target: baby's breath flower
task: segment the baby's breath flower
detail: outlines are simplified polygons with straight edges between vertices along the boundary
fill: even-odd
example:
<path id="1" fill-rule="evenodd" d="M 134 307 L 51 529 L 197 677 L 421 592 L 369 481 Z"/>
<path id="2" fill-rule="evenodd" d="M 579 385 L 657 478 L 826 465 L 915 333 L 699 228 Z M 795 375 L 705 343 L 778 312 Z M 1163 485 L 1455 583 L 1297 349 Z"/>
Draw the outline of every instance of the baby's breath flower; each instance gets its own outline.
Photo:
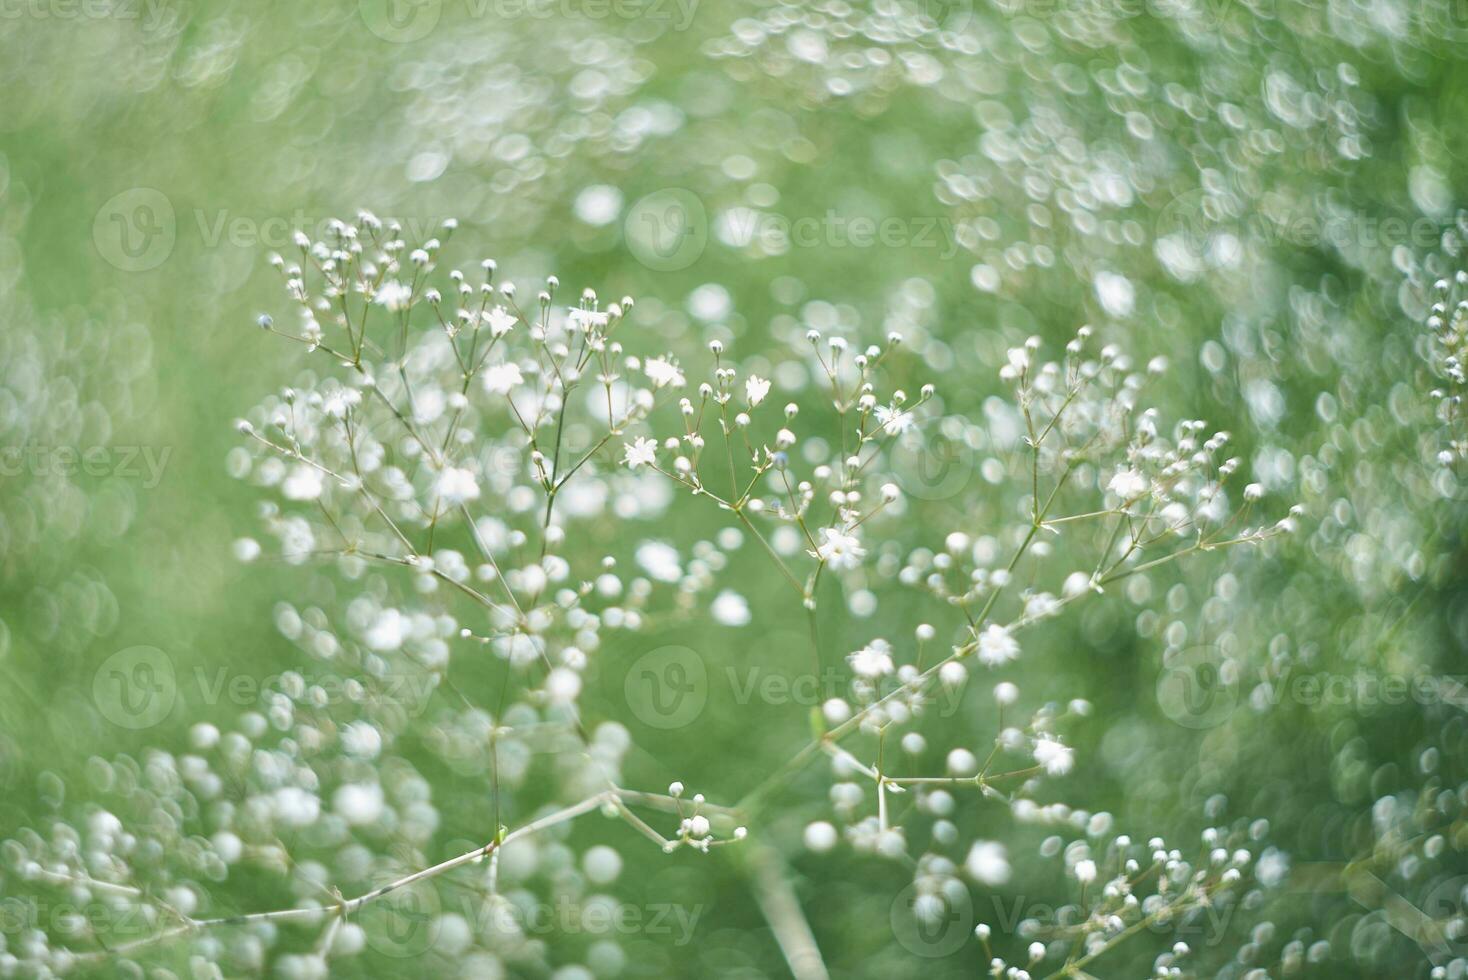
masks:
<path id="1" fill-rule="evenodd" d="M 624 444 L 624 462 L 629 468 L 634 470 L 643 465 L 651 465 L 655 463 L 657 446 L 656 442 L 648 438 L 639 436 L 631 444 Z"/>

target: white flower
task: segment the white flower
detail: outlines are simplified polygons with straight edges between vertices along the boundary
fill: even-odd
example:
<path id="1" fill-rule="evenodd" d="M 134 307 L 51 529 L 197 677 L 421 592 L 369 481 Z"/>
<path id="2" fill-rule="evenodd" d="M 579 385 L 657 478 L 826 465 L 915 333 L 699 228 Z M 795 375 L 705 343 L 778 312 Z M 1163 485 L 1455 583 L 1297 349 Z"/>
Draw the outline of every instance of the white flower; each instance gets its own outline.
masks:
<path id="1" fill-rule="evenodd" d="M 817 557 L 837 570 L 846 570 L 858 567 L 865 551 L 856 535 L 847 533 L 839 528 L 822 528 L 823 540 L 815 553 Z"/>
<path id="2" fill-rule="evenodd" d="M 830 698 L 822 704 L 822 714 L 828 724 L 833 726 L 842 724 L 849 720 L 852 714 L 850 705 L 844 700 L 840 698 Z"/>
<path id="3" fill-rule="evenodd" d="M 1093 882 L 1097 875 L 1097 867 L 1094 861 L 1089 859 L 1085 859 L 1077 862 L 1073 869 L 1076 879 L 1083 884 Z"/>
<path id="4" fill-rule="evenodd" d="M 1019 644 L 1011 635 L 1007 628 L 992 623 L 978 637 L 978 659 L 987 666 L 997 666 L 1016 659 L 1020 652 Z"/>
<path id="5" fill-rule="evenodd" d="M 1052 776 L 1066 775 L 1074 766 L 1074 754 L 1071 748 L 1048 736 L 1041 736 L 1036 742 L 1033 751 L 1034 759 Z"/>
<path id="6" fill-rule="evenodd" d="M 342 730 L 340 738 L 344 750 L 350 755 L 363 759 L 376 758 L 382 747 L 382 737 L 380 731 L 370 723 L 362 721 L 355 721 L 346 725 Z"/>
<path id="7" fill-rule="evenodd" d="M 516 317 L 508 312 L 504 307 L 496 305 L 487 315 L 487 320 L 492 337 L 499 338 L 509 333 L 518 322 Z"/>
<path id="8" fill-rule="evenodd" d="M 684 386 L 686 379 L 676 363 L 665 357 L 647 359 L 644 363 L 644 371 L 655 386 L 659 388 L 667 386 L 678 387 Z"/>
<path id="9" fill-rule="evenodd" d="M 1026 619 L 1041 619 L 1056 614 L 1059 610 L 1060 604 L 1054 595 L 1046 592 L 1039 592 L 1026 597 L 1024 608 L 1024 615 Z"/>
<path id="10" fill-rule="evenodd" d="M 748 603 L 744 597 L 736 592 L 727 589 L 720 592 L 714 600 L 711 609 L 714 619 L 722 625 L 735 627 L 747 625 L 752 618 Z"/>
<path id="11" fill-rule="evenodd" d="M 644 437 L 637 437 L 633 443 L 629 444 L 624 443 L 624 462 L 631 469 L 636 469 L 643 464 L 650 465 L 654 464 L 657 444 L 654 440 Z"/>
<path id="12" fill-rule="evenodd" d="M 822 853 L 829 851 L 836 846 L 838 839 L 837 831 L 833 825 L 825 821 L 817 821 L 807 825 L 803 833 L 803 840 L 806 847 L 813 852 Z"/>
<path id="13" fill-rule="evenodd" d="M 942 664 L 939 670 L 939 679 L 944 686 L 953 689 L 962 686 L 968 678 L 968 672 L 964 665 L 957 660 L 948 660 Z"/>
<path id="14" fill-rule="evenodd" d="M 565 667 L 557 667 L 548 673 L 545 684 L 545 691 L 552 704 L 563 705 L 574 703 L 581 690 L 582 683 L 580 675 L 573 670 Z"/>
<path id="15" fill-rule="evenodd" d="M 399 282 L 390 280 L 379 286 L 376 292 L 375 301 L 391 311 L 399 311 L 406 308 L 412 296 L 412 290 L 410 286 Z"/>
<path id="16" fill-rule="evenodd" d="M 657 541 L 646 541 L 639 545 L 635 553 L 635 561 L 653 580 L 664 582 L 675 582 L 683 575 L 677 550 L 670 545 Z"/>
<path id="17" fill-rule="evenodd" d="M 507 394 L 514 388 L 523 383 L 523 377 L 517 364 L 511 363 L 504 363 L 491 366 L 485 371 L 482 382 L 485 390 L 492 394 Z"/>
<path id="18" fill-rule="evenodd" d="M 891 655 L 891 647 L 885 640 L 875 639 L 871 643 L 848 656 L 848 661 L 854 673 L 863 678 L 872 679 L 892 673 L 894 667 Z"/>
<path id="19" fill-rule="evenodd" d="M 1010 876 L 1010 866 L 1004 844 L 992 841 L 980 840 L 974 842 L 965 861 L 965 869 L 971 877 L 981 884 L 989 886 L 999 886 L 1006 883 Z"/>
<path id="20" fill-rule="evenodd" d="M 439 498 L 450 507 L 478 499 L 480 495 L 480 489 L 474 473 L 468 469 L 456 467 L 446 467 L 438 476 L 435 485 L 435 490 Z"/>
<path id="21" fill-rule="evenodd" d="M 389 651 L 399 649 L 406 638 L 411 624 L 407 620 L 397 609 L 386 609 L 379 612 L 365 635 L 366 644 L 370 649 L 378 651 Z"/>
<path id="22" fill-rule="evenodd" d="M 745 382 L 745 391 L 747 400 L 751 406 L 756 406 L 762 402 L 770 390 L 771 382 L 752 374 Z"/>
<path id="23" fill-rule="evenodd" d="M 350 824 L 359 826 L 374 823 L 380 818 L 385 808 L 384 793 L 379 783 L 349 783 L 338 787 L 333 796 L 333 809 Z"/>
<path id="24" fill-rule="evenodd" d="M 316 468 L 305 463 L 297 463 L 292 469 L 282 484 L 282 492 L 287 499 L 300 501 L 318 499 L 324 490 L 322 473 Z"/>
<path id="25" fill-rule="evenodd" d="M 1108 490 L 1124 500 L 1131 500 L 1145 493 L 1148 488 L 1148 483 L 1145 477 L 1134 469 L 1118 469 L 1108 484 Z"/>
<path id="26" fill-rule="evenodd" d="M 908 430 L 913 425 L 913 418 L 911 413 L 895 407 L 879 406 L 874 411 L 875 417 L 886 433 L 890 435 L 898 435 Z"/>
<path id="27" fill-rule="evenodd" d="M 570 308 L 568 316 L 569 328 L 573 330 L 583 330 L 594 327 L 604 326 L 609 322 L 610 314 L 604 311 L 592 311 L 579 308 Z"/>

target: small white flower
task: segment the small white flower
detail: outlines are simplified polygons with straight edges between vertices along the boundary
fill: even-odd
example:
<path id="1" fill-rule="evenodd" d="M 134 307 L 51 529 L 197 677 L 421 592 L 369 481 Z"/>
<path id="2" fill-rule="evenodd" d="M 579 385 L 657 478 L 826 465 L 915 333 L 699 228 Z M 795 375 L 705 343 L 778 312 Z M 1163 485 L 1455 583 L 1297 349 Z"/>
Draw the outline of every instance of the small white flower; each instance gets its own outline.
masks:
<path id="1" fill-rule="evenodd" d="M 435 483 L 435 490 L 439 498 L 447 505 L 454 506 L 479 499 L 480 489 L 474 473 L 468 469 L 456 467 L 446 467 L 439 475 Z"/>
<path id="2" fill-rule="evenodd" d="M 502 337 L 510 332 L 518 321 L 516 317 L 508 312 L 504 307 L 496 305 L 486 316 L 492 337 L 497 338 Z"/>
<path id="3" fill-rule="evenodd" d="M 281 486 L 283 494 L 287 499 L 301 501 L 318 499 L 321 495 L 324 488 L 322 473 L 314 467 L 304 463 L 297 463 L 291 470 Z"/>
<path id="4" fill-rule="evenodd" d="M 964 665 L 958 660 L 949 660 L 942 664 L 939 670 L 939 680 L 947 688 L 954 689 L 963 685 L 968 677 L 968 672 Z"/>
<path id="5" fill-rule="evenodd" d="M 822 528 L 823 540 L 816 552 L 816 556 L 837 570 L 848 570 L 858 567 L 865 552 L 857 536 L 836 528 Z"/>
<path id="6" fill-rule="evenodd" d="M 412 296 L 411 286 L 391 280 L 380 285 L 376 292 L 375 301 L 389 310 L 395 312 L 406 308 Z"/>
<path id="7" fill-rule="evenodd" d="M 659 388 L 670 386 L 675 388 L 684 386 L 686 382 L 683 374 L 675 362 L 665 357 L 647 359 L 643 366 L 645 372 L 654 385 Z"/>
<path id="8" fill-rule="evenodd" d="M 1048 736 L 1041 736 L 1036 742 L 1033 751 L 1034 759 L 1052 776 L 1066 775 L 1074 766 L 1074 754 L 1071 748 Z"/>
<path id="9" fill-rule="evenodd" d="M 1148 483 L 1145 477 L 1134 469 L 1118 469 L 1108 484 L 1108 490 L 1123 500 L 1131 500 L 1138 497 L 1147 491 Z"/>
<path id="10" fill-rule="evenodd" d="M 1078 881 L 1084 884 L 1094 881 L 1097 875 L 1097 867 L 1094 861 L 1089 859 L 1085 859 L 1077 862 L 1073 870 Z"/>
<path id="11" fill-rule="evenodd" d="M 654 440 L 644 437 L 637 437 L 633 443 L 624 445 L 624 462 L 631 469 L 636 469 L 643 464 L 652 465 L 655 461 L 657 444 Z"/>
<path id="12" fill-rule="evenodd" d="M 992 841 L 980 840 L 974 842 L 965 861 L 965 869 L 972 878 L 981 884 L 993 887 L 1005 884 L 1010 878 L 1010 866 L 1005 845 Z"/>
<path id="13" fill-rule="evenodd" d="M 838 839 L 836 828 L 827 821 L 816 821 L 806 826 L 803 835 L 803 840 L 806 847 L 813 852 L 822 853 L 829 851 L 836 846 Z"/>
<path id="14" fill-rule="evenodd" d="M 895 407 L 879 406 L 874 410 L 875 417 L 886 433 L 890 435 L 898 435 L 908 430 L 913 425 L 913 418 L 911 413 Z"/>
<path id="15" fill-rule="evenodd" d="M 636 562 L 652 579 L 662 582 L 676 582 L 683 575 L 677 550 L 671 545 L 658 541 L 645 541 L 636 548 L 635 557 Z"/>
<path id="16" fill-rule="evenodd" d="M 854 673 L 866 679 L 874 679 L 892 673 L 894 667 L 891 655 L 891 647 L 885 640 L 876 639 L 866 646 L 848 656 L 848 661 Z"/>
<path id="17" fill-rule="evenodd" d="M 713 601 L 711 612 L 715 620 L 722 625 L 735 627 L 747 625 L 751 619 L 751 613 L 747 600 L 738 593 L 727 589 L 720 592 Z"/>
<path id="18" fill-rule="evenodd" d="M 610 314 L 604 311 L 594 311 L 577 308 L 571 308 L 568 315 L 569 327 L 573 330 L 585 330 L 590 328 L 604 326 L 609 322 Z"/>
<path id="19" fill-rule="evenodd" d="M 988 666 L 997 666 L 1016 659 L 1020 652 L 1019 644 L 1011 635 L 1007 628 L 992 623 L 980 635 L 978 641 L 978 660 Z"/>
<path id="20" fill-rule="evenodd" d="M 522 384 L 524 380 L 519 367 L 513 363 L 504 363 L 491 366 L 485 371 L 482 382 L 485 390 L 492 394 L 507 394 L 514 388 Z"/>
<path id="21" fill-rule="evenodd" d="M 565 705 L 574 703 L 581 690 L 582 684 L 580 675 L 570 668 L 558 667 L 548 673 L 545 683 L 545 691 L 552 704 Z"/>
<path id="22" fill-rule="evenodd" d="M 851 718 L 852 713 L 850 705 L 844 700 L 840 698 L 830 698 L 822 704 L 822 713 L 827 723 L 834 726 L 842 724 Z"/>
<path id="23" fill-rule="evenodd" d="M 1060 604 L 1054 595 L 1046 592 L 1039 592 L 1026 597 L 1024 608 L 1024 615 L 1026 619 L 1043 619 L 1059 612 Z"/>
<path id="24" fill-rule="evenodd" d="M 745 391 L 747 400 L 752 407 L 760 404 L 768 394 L 772 382 L 752 374 L 745 382 Z"/>

